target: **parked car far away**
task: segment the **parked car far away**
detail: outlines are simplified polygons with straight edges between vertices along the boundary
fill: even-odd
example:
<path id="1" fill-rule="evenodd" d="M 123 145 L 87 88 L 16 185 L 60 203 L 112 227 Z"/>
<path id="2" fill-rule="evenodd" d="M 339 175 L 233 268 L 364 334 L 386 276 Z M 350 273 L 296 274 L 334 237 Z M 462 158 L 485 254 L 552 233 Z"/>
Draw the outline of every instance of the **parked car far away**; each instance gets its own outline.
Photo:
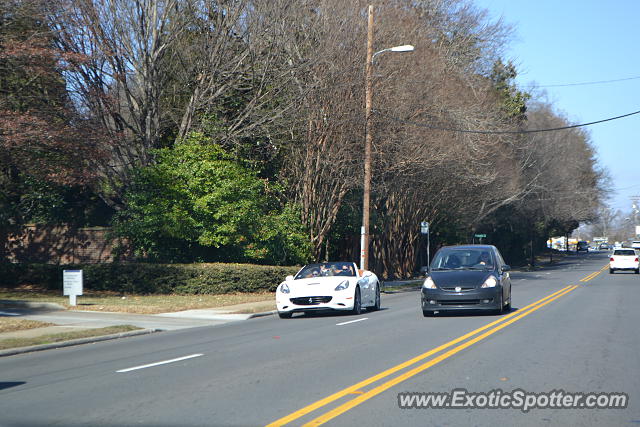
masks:
<path id="1" fill-rule="evenodd" d="M 466 310 L 489 310 L 500 314 L 511 309 L 511 284 L 509 272 L 510 266 L 505 263 L 497 248 L 491 245 L 465 245 L 443 247 L 434 256 L 421 290 L 421 304 L 424 317 L 431 316 L 443 311 Z"/>
<path id="2" fill-rule="evenodd" d="M 638 255 L 635 249 L 629 248 L 625 248 L 621 249 L 615 249 L 610 257 L 609 269 L 609 273 L 612 274 L 617 270 L 631 270 L 638 274 L 640 273 L 640 267 Z"/>
<path id="3" fill-rule="evenodd" d="M 289 276 L 276 288 L 276 304 L 278 313 L 281 318 L 291 318 L 294 313 L 306 313 L 335 310 L 342 311 L 349 311 L 354 314 L 360 314 L 363 308 L 376 311 L 380 308 L 380 286 L 378 278 L 375 274 L 367 270 L 359 270 L 354 262 L 328 262 L 304 265 L 295 276 Z"/>

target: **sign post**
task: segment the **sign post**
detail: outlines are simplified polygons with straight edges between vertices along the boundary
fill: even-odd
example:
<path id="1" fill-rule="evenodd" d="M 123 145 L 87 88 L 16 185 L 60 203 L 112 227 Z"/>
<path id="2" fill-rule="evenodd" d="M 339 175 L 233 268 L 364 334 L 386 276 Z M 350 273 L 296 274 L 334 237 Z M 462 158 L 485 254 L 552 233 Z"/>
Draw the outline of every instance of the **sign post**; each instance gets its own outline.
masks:
<path id="1" fill-rule="evenodd" d="M 421 223 L 421 233 L 422 235 L 426 235 L 427 239 L 427 248 L 426 246 L 427 252 L 427 257 L 426 264 L 428 268 L 430 261 L 430 237 L 429 226 L 429 222 L 425 221 L 424 221 L 422 222 Z"/>
<path id="2" fill-rule="evenodd" d="M 76 295 L 83 295 L 83 274 L 82 270 L 63 270 L 63 295 L 69 296 L 70 300 L 69 304 L 72 306 L 76 306 Z"/>
<path id="3" fill-rule="evenodd" d="M 480 243 L 482 243 L 482 239 L 485 238 L 486 238 L 486 234 L 476 234 L 475 233 L 474 238 L 478 238 L 480 239 Z"/>

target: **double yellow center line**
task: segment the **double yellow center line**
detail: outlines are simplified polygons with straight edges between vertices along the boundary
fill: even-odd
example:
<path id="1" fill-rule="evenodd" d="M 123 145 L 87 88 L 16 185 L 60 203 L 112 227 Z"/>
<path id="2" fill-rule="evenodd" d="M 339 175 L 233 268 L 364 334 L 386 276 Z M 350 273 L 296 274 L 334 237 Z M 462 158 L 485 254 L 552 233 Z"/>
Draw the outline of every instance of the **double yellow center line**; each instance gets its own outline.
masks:
<path id="1" fill-rule="evenodd" d="M 551 302 L 563 296 L 576 289 L 579 285 L 569 285 L 552 294 L 471 332 L 424 353 L 409 360 L 355 384 L 277 420 L 271 423 L 267 427 L 281 426 L 287 424 L 342 398 L 348 396 L 353 398 L 328 411 L 307 423 L 305 426 L 317 426 L 327 422 L 371 398 L 408 379 L 448 358 L 495 333 L 509 325 L 525 317 Z M 376 386 L 367 391 L 361 389 L 386 378 L 402 370 L 420 362 L 469 338 L 469 340 L 441 354 L 434 358 Z"/>
<path id="2" fill-rule="evenodd" d="M 587 282 L 593 279 L 598 276 L 598 275 L 604 271 L 609 268 L 609 264 L 606 265 L 598 271 L 592 273 L 580 280 L 580 282 Z"/>

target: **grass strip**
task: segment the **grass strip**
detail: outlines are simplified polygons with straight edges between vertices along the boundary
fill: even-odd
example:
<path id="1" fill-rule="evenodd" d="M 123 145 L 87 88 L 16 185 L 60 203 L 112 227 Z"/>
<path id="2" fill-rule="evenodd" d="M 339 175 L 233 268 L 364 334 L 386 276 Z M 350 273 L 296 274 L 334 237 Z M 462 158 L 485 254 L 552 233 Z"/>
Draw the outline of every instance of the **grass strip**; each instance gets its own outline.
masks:
<path id="1" fill-rule="evenodd" d="M 270 292 L 224 294 L 214 295 L 123 295 L 111 292 L 88 292 L 84 295 L 77 297 L 77 306 L 73 307 L 69 306 L 69 298 L 62 296 L 61 292 L 49 291 L 27 291 L 4 289 L 0 288 L 0 300 L 10 300 L 30 302 L 48 302 L 60 304 L 68 309 L 113 312 L 121 312 L 139 314 L 154 314 L 194 309 L 200 309 L 215 308 L 245 303 L 262 302 L 275 302 L 274 293 Z"/>
<path id="2" fill-rule="evenodd" d="M 49 344 L 77 339 L 108 335 L 142 329 L 131 325 L 119 325 L 102 328 L 89 329 L 53 334 L 27 338 L 11 338 L 0 340 L 0 350 L 4 350 L 8 349 L 45 344 Z"/>
<path id="3" fill-rule="evenodd" d="M 0 333 L 31 329 L 51 326 L 54 324 L 45 322 L 15 318 L 10 318 L 2 317 L 0 320 Z"/>

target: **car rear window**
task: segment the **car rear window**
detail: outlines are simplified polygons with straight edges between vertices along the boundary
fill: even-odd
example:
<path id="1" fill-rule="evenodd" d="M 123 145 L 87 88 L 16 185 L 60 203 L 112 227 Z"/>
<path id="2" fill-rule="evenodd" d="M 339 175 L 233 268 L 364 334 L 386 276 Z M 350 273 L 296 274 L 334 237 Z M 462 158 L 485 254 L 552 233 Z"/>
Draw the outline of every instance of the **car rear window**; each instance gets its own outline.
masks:
<path id="1" fill-rule="evenodd" d="M 626 255 L 631 256 L 636 255 L 636 252 L 633 250 L 615 250 L 613 254 L 614 255 Z"/>

